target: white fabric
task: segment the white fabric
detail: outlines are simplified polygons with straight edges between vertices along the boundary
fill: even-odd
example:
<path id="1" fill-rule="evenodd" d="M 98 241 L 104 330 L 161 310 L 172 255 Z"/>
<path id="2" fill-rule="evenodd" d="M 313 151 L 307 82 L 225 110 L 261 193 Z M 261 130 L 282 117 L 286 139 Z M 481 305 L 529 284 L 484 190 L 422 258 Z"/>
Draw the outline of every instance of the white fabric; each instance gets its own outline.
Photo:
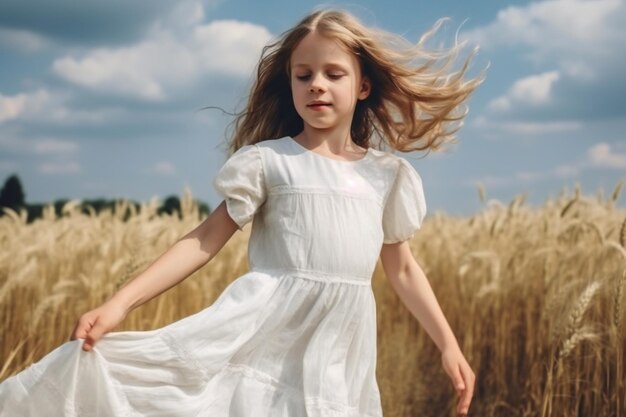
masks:
<path id="1" fill-rule="evenodd" d="M 81 350 L 82 340 L 67 342 L 25 370 L 0 384 L 0 417 L 21 416 L 244 417 L 382 417 L 382 409 L 376 377 L 376 307 L 370 281 L 384 240 L 392 243 L 411 237 L 420 226 L 426 211 L 421 180 L 417 172 L 403 158 L 371 148 L 362 160 L 341 161 L 309 151 L 289 137 L 243 146 L 226 161 L 213 184 L 226 200 L 228 212 L 240 227 L 252 221 L 248 255 L 250 270 L 232 282 L 209 308 L 157 330 L 113 332 L 106 334 L 90 353 Z"/>
<path id="2" fill-rule="evenodd" d="M 398 158 L 400 163 L 395 182 L 390 192 L 384 211 L 383 217 L 384 243 L 397 243 L 412 238 L 416 230 L 420 228 L 426 213 L 426 205 L 423 193 L 422 181 L 420 176 L 410 164 L 404 159 Z"/>
<path id="3" fill-rule="evenodd" d="M 264 184 L 264 171 L 262 167 L 261 155 L 256 145 L 245 145 L 236 151 L 224 164 L 214 179 L 213 186 L 225 199 L 231 216 L 241 230 L 244 225 L 251 221 L 256 211 L 266 198 L 266 188 Z"/>

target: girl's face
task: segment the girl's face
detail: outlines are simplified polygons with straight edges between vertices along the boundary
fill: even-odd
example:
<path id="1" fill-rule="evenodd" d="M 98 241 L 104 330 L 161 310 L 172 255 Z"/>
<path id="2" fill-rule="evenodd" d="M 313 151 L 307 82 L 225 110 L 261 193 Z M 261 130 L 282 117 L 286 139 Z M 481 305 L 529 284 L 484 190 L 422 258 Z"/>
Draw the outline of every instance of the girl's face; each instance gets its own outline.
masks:
<path id="1" fill-rule="evenodd" d="M 305 125 L 318 129 L 331 130 L 346 128 L 349 133 L 356 102 L 360 99 L 364 99 L 369 95 L 370 87 L 369 80 L 362 78 L 359 62 L 355 55 L 346 51 L 338 41 L 321 35 L 314 31 L 308 34 L 298 45 L 292 53 L 290 61 L 291 77 L 290 81 L 293 100 L 296 110 L 303 120 Z M 315 105 L 318 101 L 324 103 Z"/>

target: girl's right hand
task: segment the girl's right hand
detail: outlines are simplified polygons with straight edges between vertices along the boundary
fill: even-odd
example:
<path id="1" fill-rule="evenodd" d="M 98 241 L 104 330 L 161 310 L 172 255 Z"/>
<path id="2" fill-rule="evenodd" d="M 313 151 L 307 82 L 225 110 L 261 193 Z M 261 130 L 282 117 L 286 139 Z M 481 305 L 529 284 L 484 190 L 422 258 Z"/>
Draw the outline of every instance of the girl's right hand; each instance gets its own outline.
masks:
<path id="1" fill-rule="evenodd" d="M 79 318 L 71 335 L 70 340 L 85 339 L 82 349 L 86 351 L 90 351 L 98 340 L 106 333 L 115 328 L 119 323 L 123 321 L 127 314 L 127 310 L 114 302 L 108 301 L 99 307 L 84 314 Z"/>

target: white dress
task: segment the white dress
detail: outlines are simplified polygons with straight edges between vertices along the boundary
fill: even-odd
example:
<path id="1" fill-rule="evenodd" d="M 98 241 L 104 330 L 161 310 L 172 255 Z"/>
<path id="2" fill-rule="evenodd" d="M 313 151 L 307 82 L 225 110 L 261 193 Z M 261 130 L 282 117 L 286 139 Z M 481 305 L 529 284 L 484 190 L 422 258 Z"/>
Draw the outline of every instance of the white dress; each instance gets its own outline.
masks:
<path id="1" fill-rule="evenodd" d="M 406 160 L 391 153 L 371 148 L 361 160 L 341 161 L 308 150 L 289 137 L 244 146 L 228 158 L 212 184 L 227 202 L 228 213 L 241 228 L 252 220 L 248 257 L 250 270 L 233 281 L 212 305 L 197 313 L 156 330 L 110 332 L 101 338 L 90 353 L 81 350 L 82 339 L 64 343 L 28 368 L 0 383 L 0 417 L 113 417 L 382 417 L 381 400 L 376 378 L 376 307 L 370 281 L 383 244 L 409 239 L 420 226 L 427 211 L 420 176 Z"/>

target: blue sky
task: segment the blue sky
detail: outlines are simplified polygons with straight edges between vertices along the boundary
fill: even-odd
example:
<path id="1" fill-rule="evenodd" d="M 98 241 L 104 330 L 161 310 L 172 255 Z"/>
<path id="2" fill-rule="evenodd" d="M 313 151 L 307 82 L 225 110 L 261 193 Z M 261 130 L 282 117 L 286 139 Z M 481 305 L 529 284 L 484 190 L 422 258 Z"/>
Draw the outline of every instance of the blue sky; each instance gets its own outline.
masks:
<path id="1" fill-rule="evenodd" d="M 0 8 L 0 180 L 16 172 L 24 184 L 27 202 L 44 202 L 59 198 L 126 197 L 142 201 L 179 193 L 188 185 L 196 197 L 214 206 L 221 201 L 210 183 L 226 156 L 224 141 L 229 117 L 216 110 L 198 111 L 203 106 L 219 106 L 229 111 L 239 110 L 245 101 L 254 66 L 264 44 L 297 22 L 303 15 L 322 3 L 301 1 L 149 0 L 90 2 L 2 0 Z M 368 24 L 404 35 L 414 42 L 441 17 L 449 16 L 430 45 L 452 46 L 457 30 L 460 39 L 469 41 L 464 57 L 475 44 L 480 47 L 468 75 L 476 75 L 489 63 L 486 80 L 468 100 L 469 112 L 457 137 L 459 142 L 447 152 L 420 159 L 418 154 L 405 155 L 422 175 L 429 213 L 438 211 L 462 215 L 481 210 L 476 184 L 483 183 L 489 198 L 508 203 L 516 194 L 527 193 L 527 202 L 536 206 L 579 183 L 586 194 L 609 193 L 626 175 L 626 56 L 622 53 L 626 40 L 626 4 L 623 0 L 488 1 L 375 1 L 323 3 L 350 10 Z"/>

